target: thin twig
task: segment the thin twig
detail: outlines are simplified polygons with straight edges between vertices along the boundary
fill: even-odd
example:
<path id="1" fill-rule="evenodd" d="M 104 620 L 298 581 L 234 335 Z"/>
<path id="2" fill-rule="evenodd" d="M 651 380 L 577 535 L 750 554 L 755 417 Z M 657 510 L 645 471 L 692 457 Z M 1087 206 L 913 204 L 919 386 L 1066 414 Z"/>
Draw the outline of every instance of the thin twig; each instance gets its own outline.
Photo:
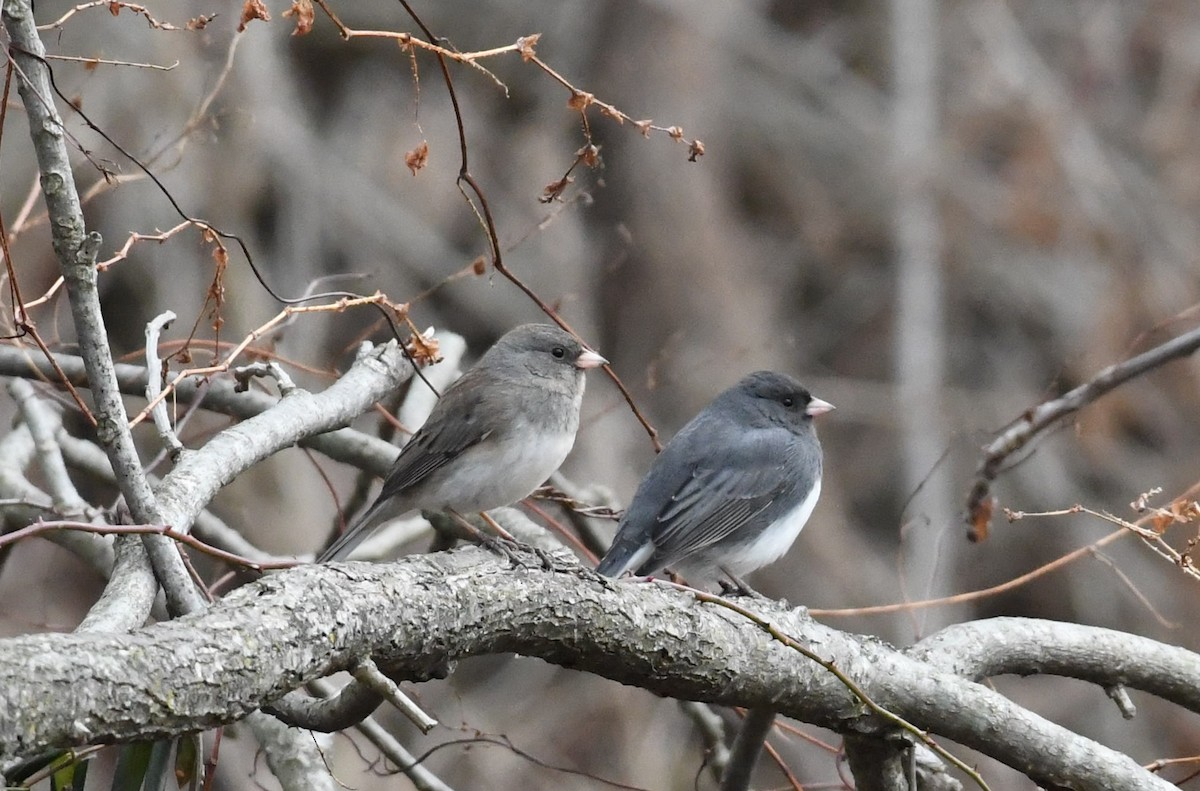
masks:
<path id="1" fill-rule="evenodd" d="M 64 520 L 37 522 L 26 527 L 0 536 L 0 547 L 13 543 L 28 537 L 59 530 L 77 531 L 101 535 L 158 535 L 183 544 L 225 562 L 255 571 L 286 569 L 301 565 L 301 561 L 258 561 L 216 548 L 188 534 L 182 533 L 167 525 L 106 525 Z"/>
<path id="2" fill-rule="evenodd" d="M 439 722 L 424 711 L 404 693 L 394 681 L 386 676 L 370 658 L 364 658 L 350 672 L 358 682 L 363 683 L 393 705 L 424 733 L 429 733 Z"/>
<path id="3" fill-rule="evenodd" d="M 1166 363 L 1192 354 L 1200 345 L 1200 327 L 1188 332 L 1125 361 L 1105 368 L 1089 381 L 1056 398 L 1033 407 L 1007 426 L 996 439 L 986 446 L 967 500 L 968 537 L 974 542 L 986 539 L 996 501 L 990 494 L 991 484 L 999 474 L 1005 461 L 1035 438 L 1065 418 L 1122 384 Z"/>

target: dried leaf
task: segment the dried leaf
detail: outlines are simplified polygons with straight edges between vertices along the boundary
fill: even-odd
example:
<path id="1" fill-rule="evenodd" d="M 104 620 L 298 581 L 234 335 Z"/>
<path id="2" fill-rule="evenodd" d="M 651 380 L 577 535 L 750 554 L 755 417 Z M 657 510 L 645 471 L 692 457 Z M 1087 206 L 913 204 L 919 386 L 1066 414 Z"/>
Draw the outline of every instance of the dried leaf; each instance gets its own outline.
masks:
<path id="1" fill-rule="evenodd" d="M 652 130 L 651 129 L 653 123 L 652 119 L 646 119 L 633 122 L 633 125 L 641 132 L 644 137 L 649 138 Z"/>
<path id="2" fill-rule="evenodd" d="M 531 34 L 531 35 L 518 38 L 516 42 L 516 48 L 521 57 L 524 62 L 528 62 L 536 57 L 535 46 L 540 38 L 540 34 Z"/>
<path id="3" fill-rule="evenodd" d="M 187 30 L 204 30 L 210 22 L 217 16 L 215 15 L 201 15 L 188 21 L 186 25 Z"/>
<path id="4" fill-rule="evenodd" d="M 625 121 L 625 116 L 617 109 L 607 104 L 599 103 L 600 110 L 602 114 L 614 120 L 619 124 L 623 124 Z"/>
<path id="5" fill-rule="evenodd" d="M 594 95 L 583 91 L 575 90 L 568 102 L 568 106 L 570 109 L 582 111 L 594 102 Z"/>
<path id="6" fill-rule="evenodd" d="M 427 165 L 429 149 L 427 141 L 423 140 L 419 145 L 405 154 L 405 163 L 414 176 Z"/>
<path id="7" fill-rule="evenodd" d="M 673 139 L 678 141 L 684 139 L 684 130 L 678 126 L 672 126 L 666 129 L 667 135 Z"/>
<path id="8" fill-rule="evenodd" d="M 475 275 L 480 276 L 484 275 L 486 272 L 486 259 L 481 255 L 472 262 L 472 270 Z"/>
<path id="9" fill-rule="evenodd" d="M 575 179 L 568 175 L 556 181 L 549 183 L 544 189 L 542 194 L 538 200 L 542 203 L 549 203 L 560 197 L 562 193 Z"/>
<path id="10" fill-rule="evenodd" d="M 974 506 L 970 514 L 970 529 L 967 537 L 974 543 L 979 543 L 987 539 L 989 533 L 991 518 L 997 502 L 995 497 L 986 497 Z"/>
<path id="11" fill-rule="evenodd" d="M 281 14 L 284 18 L 296 16 L 296 26 L 292 33 L 293 36 L 307 35 L 312 31 L 314 23 L 314 9 L 311 0 L 293 0 L 291 6 Z"/>
<path id="12" fill-rule="evenodd" d="M 591 168 L 597 167 L 601 162 L 599 154 L 599 147 L 593 144 L 588 144 L 576 152 L 576 156 L 579 161 Z"/>
<path id="13" fill-rule="evenodd" d="M 437 337 L 414 334 L 410 337 L 409 346 L 409 351 L 414 363 L 434 363 L 439 361 L 439 342 Z"/>
<path id="14" fill-rule="evenodd" d="M 121 2 L 110 2 L 108 6 L 111 15 L 115 17 L 119 15 L 121 7 Z"/>
<path id="15" fill-rule="evenodd" d="M 703 156 L 705 152 L 705 147 L 702 141 L 696 139 L 689 145 L 689 152 L 688 161 L 692 162 L 696 162 L 700 156 Z"/>
<path id="16" fill-rule="evenodd" d="M 240 21 L 236 31 L 243 32 L 250 21 L 257 20 L 269 22 L 271 18 L 269 11 L 262 0 L 245 0 L 243 6 Z"/>

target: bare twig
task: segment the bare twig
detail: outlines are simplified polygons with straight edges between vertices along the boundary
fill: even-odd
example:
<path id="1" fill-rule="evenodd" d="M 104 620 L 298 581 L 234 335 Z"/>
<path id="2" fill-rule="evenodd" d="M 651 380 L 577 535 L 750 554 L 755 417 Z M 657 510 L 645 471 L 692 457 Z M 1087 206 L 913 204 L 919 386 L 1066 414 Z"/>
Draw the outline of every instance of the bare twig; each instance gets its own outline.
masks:
<path id="1" fill-rule="evenodd" d="M 167 525 L 101 525 L 83 522 L 62 520 L 38 522 L 21 529 L 0 536 L 0 547 L 28 537 L 52 531 L 63 530 L 79 531 L 101 535 L 156 535 L 179 542 L 222 561 L 257 571 L 295 567 L 300 562 L 295 560 L 258 561 L 245 558 L 209 545 L 188 534 L 182 533 Z"/>
<path id="2" fill-rule="evenodd" d="M 161 71 L 173 71 L 179 64 L 178 59 L 169 65 L 124 61 L 94 57 L 58 55 L 46 55 L 47 59 L 82 63 L 90 67 L 98 65 L 126 66 Z"/>
<path id="3" fill-rule="evenodd" d="M 696 701 L 678 700 L 678 707 L 695 725 L 705 748 L 705 764 L 716 781 L 720 782 L 730 759 L 730 751 L 725 742 L 726 732 L 725 721 L 709 704 Z"/>
<path id="4" fill-rule="evenodd" d="M 153 421 L 160 437 L 170 454 L 172 459 L 176 459 L 186 449 L 178 438 L 168 416 L 165 402 L 157 398 L 162 389 L 162 380 L 165 369 L 159 356 L 158 345 L 160 333 L 175 320 L 176 315 L 173 311 L 167 310 L 147 323 L 145 333 L 146 341 L 145 352 L 148 375 L 146 390 L 147 401 L 158 405 L 152 410 Z"/>
<path id="5" fill-rule="evenodd" d="M 372 659 L 366 657 L 350 672 L 357 681 L 367 686 L 393 705 L 424 733 L 428 733 L 439 723 L 419 707 L 400 689 L 397 684 L 381 672 Z"/>
<path id="6" fill-rule="evenodd" d="M 733 745 L 728 766 L 721 779 L 720 791 L 744 791 L 748 789 L 752 773 L 775 719 L 775 712 L 766 708 L 748 709 Z"/>
<path id="7" fill-rule="evenodd" d="M 985 540 L 996 502 L 990 495 L 991 485 L 1000 472 L 1005 461 L 1035 438 L 1062 420 L 1127 381 L 1174 360 L 1191 355 L 1200 345 L 1200 327 L 1188 332 L 1125 361 L 1105 368 L 1089 381 L 1056 398 L 1033 407 L 1007 426 L 996 439 L 986 446 L 967 500 L 968 537 L 974 541 Z"/>
<path id="8" fill-rule="evenodd" d="M 88 504 L 79 494 L 69 475 L 56 435 L 61 423 L 58 414 L 38 398 L 33 387 L 28 381 L 16 379 L 9 382 L 8 389 L 19 409 L 23 420 L 34 440 L 38 460 L 57 510 L 62 513 L 82 514 L 88 510 Z"/>

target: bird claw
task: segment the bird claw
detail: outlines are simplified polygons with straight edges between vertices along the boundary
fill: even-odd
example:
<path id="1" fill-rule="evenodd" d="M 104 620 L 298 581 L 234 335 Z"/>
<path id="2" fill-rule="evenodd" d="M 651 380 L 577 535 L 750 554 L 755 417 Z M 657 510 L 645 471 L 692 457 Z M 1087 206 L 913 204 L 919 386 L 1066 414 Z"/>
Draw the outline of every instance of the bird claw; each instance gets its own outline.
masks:
<path id="1" fill-rule="evenodd" d="M 753 588 L 741 578 L 726 569 L 721 570 L 729 579 L 719 579 L 718 583 L 721 589 L 721 595 L 728 597 L 731 596 L 739 596 L 762 599 L 766 597 L 762 594 Z"/>
<path id="2" fill-rule="evenodd" d="M 506 558 L 512 566 L 524 568 L 540 568 L 547 571 L 554 571 L 557 567 L 554 558 L 544 549 L 513 539 L 497 536 L 485 535 L 482 544 L 488 549 Z M 527 556 L 531 554 L 538 558 L 537 564 L 531 562 Z"/>

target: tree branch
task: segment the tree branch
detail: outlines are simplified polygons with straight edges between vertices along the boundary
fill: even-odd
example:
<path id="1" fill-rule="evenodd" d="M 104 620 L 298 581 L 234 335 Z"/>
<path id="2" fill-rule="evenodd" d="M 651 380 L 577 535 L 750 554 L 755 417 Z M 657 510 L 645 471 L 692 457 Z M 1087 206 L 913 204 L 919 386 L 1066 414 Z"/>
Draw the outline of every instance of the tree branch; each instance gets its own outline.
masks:
<path id="1" fill-rule="evenodd" d="M 159 737 L 231 722 L 314 678 L 351 667 L 370 654 L 396 678 L 419 679 L 458 657 L 514 652 L 595 673 L 663 695 L 730 705 L 771 707 L 785 715 L 846 733 L 883 733 L 891 726 L 869 716 L 838 680 L 740 615 L 657 585 L 611 582 L 575 566 L 547 572 L 535 563 L 514 566 L 474 547 L 385 564 L 350 563 L 300 567 L 273 575 L 234 592 L 205 612 L 120 636 L 30 635 L 0 641 L 0 754 L 23 753 L 49 746 Z M 778 627 L 832 661 L 879 705 L 922 727 L 1003 761 L 1040 783 L 1081 789 L 1172 788 L 1124 756 L 1038 717 L 988 689 L 903 654 L 877 640 L 841 633 L 813 621 L 803 612 L 758 599 L 753 606 Z M 1161 672 L 1193 682 L 1198 658 L 1157 645 Z"/>
<path id="2" fill-rule="evenodd" d="M 396 456 L 396 447 L 388 443 L 349 428 L 308 437 L 299 444 L 314 449 L 334 460 L 352 464 L 384 476 Z M 266 393 L 255 391 L 237 393 L 231 379 L 212 379 L 204 386 L 198 381 L 185 380 L 177 385 L 175 396 L 181 403 L 192 403 L 199 399 L 201 407 L 244 420 L 274 407 L 280 400 Z M 9 346 L 0 346 L 0 375 L 30 378 L 47 378 L 53 383 L 57 374 L 53 365 L 44 358 L 30 356 L 26 350 Z M 137 365 L 117 364 L 115 368 L 119 388 L 123 394 L 144 398 L 147 379 L 147 369 Z M 56 353 L 54 358 L 72 384 L 79 387 L 90 387 L 83 360 L 75 355 Z M 387 391 L 376 391 L 377 382 L 372 382 L 372 391 L 378 401 Z"/>
<path id="3" fill-rule="evenodd" d="M 1008 674 L 1022 675 L 1045 674 L 1064 676 L 1091 682 L 1105 688 L 1121 685 L 1149 693 L 1200 714 L 1200 656 L 1185 649 L 1124 632 L 1070 623 L 1011 617 L 999 617 L 950 626 L 930 636 L 908 650 L 908 654 L 943 671 L 974 680 Z"/>
<path id="4" fill-rule="evenodd" d="M 991 486 L 1005 461 L 1035 438 L 1065 418 L 1122 384 L 1168 362 L 1191 355 L 1200 347 L 1200 326 L 1132 358 L 1105 368 L 1092 379 L 1057 398 L 1042 403 L 1028 410 L 1019 418 L 1011 423 L 985 448 L 967 502 L 967 522 L 971 527 L 968 535 L 974 541 L 985 540 L 994 505 L 994 499 L 990 497 Z"/>

